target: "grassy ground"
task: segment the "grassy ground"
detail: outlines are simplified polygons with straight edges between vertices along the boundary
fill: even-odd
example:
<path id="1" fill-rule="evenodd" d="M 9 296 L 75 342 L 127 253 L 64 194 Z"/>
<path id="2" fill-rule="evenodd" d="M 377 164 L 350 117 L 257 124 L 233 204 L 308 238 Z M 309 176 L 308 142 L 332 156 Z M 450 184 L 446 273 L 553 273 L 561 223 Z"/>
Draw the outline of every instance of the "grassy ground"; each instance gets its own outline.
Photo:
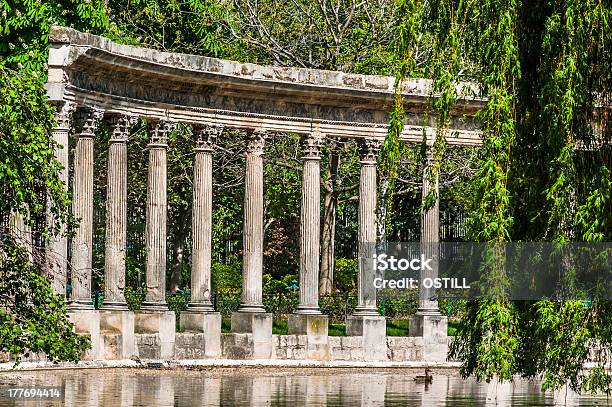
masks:
<path id="1" fill-rule="evenodd" d="M 387 336 L 408 336 L 409 324 L 409 320 L 387 320 L 386 330 Z M 328 330 L 329 336 L 346 336 L 346 327 L 344 323 L 330 323 Z M 273 320 L 273 334 L 280 335 L 286 335 L 288 332 L 287 321 L 279 320 Z M 455 336 L 458 329 L 459 323 L 455 321 L 449 321 L 448 326 L 448 336 Z M 222 333 L 231 333 L 231 323 L 230 319 L 222 319 Z"/>

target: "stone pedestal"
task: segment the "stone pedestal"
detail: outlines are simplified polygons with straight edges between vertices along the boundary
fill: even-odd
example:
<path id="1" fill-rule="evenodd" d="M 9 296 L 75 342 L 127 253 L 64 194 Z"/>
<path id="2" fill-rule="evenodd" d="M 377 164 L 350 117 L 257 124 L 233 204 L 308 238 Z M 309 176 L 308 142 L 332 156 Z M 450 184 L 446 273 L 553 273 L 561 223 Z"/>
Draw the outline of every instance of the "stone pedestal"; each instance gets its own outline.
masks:
<path id="1" fill-rule="evenodd" d="M 231 328 L 233 333 L 244 334 L 251 334 L 253 350 L 252 355 L 252 359 L 267 359 L 271 358 L 272 352 L 272 314 L 268 313 L 250 312 L 233 312 L 231 318 Z"/>
<path id="2" fill-rule="evenodd" d="M 448 318 L 439 314 L 432 314 L 430 315 L 417 313 L 410 318 L 409 327 L 409 336 L 419 337 L 423 337 L 423 360 L 428 361 L 446 361 L 448 350 L 448 339 L 447 334 Z"/>
<path id="3" fill-rule="evenodd" d="M 82 357 L 83 360 L 94 360 L 100 358 L 100 315 L 98 310 L 79 310 L 70 312 L 68 314 L 70 321 L 74 324 L 76 333 L 80 335 L 89 335 L 91 342 L 91 349 L 86 352 Z"/>
<path id="4" fill-rule="evenodd" d="M 174 356 L 175 334 L 176 333 L 175 326 L 176 322 L 175 313 L 171 311 L 142 310 L 135 313 L 135 326 L 134 331 L 136 335 L 144 335 L 151 336 L 149 341 L 139 341 L 138 354 L 139 358 L 156 359 L 169 359 Z"/>
<path id="5" fill-rule="evenodd" d="M 307 358 L 317 360 L 331 360 L 331 353 L 328 340 L 328 316 L 324 315 L 296 314 L 291 314 L 288 320 L 288 335 L 307 335 Z"/>
<path id="6" fill-rule="evenodd" d="M 180 326 L 182 331 L 193 333 L 202 333 L 202 348 L 204 357 L 209 358 L 219 358 L 221 355 L 221 325 L 222 319 L 220 313 L 216 312 L 193 312 L 185 311 L 180 314 Z"/>
<path id="7" fill-rule="evenodd" d="M 100 359 L 131 359 L 135 354 L 135 338 L 134 334 L 135 322 L 135 318 L 134 313 L 130 311 L 114 310 L 99 310 L 100 324 Z"/>
<path id="8" fill-rule="evenodd" d="M 362 345 L 364 352 L 364 360 L 387 360 L 386 329 L 386 321 L 385 317 L 379 316 L 349 316 L 346 320 L 346 330 L 347 336 L 357 336 L 362 338 Z"/>

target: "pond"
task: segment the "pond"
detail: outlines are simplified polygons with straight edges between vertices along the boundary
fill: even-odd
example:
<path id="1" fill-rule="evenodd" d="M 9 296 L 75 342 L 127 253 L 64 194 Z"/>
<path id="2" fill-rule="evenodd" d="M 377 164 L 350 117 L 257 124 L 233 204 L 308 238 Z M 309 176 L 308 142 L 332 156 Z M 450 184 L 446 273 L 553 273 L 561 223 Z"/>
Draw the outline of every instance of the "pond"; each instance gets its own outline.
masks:
<path id="1" fill-rule="evenodd" d="M 423 371 L 412 369 L 384 369 L 380 370 L 315 368 L 303 369 L 257 368 L 215 368 L 198 370 L 175 369 L 171 370 L 114 369 L 54 370 L 0 372 L 0 386 L 3 390 L 0 406 L 138 406 L 147 407 L 180 406 L 370 406 L 577 406 L 609 405 L 605 396 L 580 396 L 570 391 L 555 393 L 541 392 L 539 382 L 519 379 L 512 383 L 479 383 L 472 379 L 462 380 L 454 369 L 438 369 L 433 371 L 433 383 L 427 384 L 414 382 L 414 377 Z M 7 388 L 30 388 L 38 386 L 59 389 L 62 401 L 36 400 L 12 400 L 7 397 Z"/>

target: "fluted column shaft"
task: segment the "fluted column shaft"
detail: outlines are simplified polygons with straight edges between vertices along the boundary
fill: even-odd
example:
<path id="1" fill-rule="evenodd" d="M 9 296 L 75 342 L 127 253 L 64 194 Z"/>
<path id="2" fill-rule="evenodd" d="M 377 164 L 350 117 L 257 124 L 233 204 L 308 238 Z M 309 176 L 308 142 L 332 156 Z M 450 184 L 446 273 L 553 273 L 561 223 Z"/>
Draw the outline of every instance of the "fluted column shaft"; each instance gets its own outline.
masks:
<path id="1" fill-rule="evenodd" d="M 376 303 L 376 290 L 374 286 L 375 271 L 371 265 L 371 259 L 375 252 L 376 236 L 377 171 L 376 166 L 377 155 L 381 144 L 379 140 L 368 139 L 360 141 L 360 174 L 359 197 L 358 228 L 359 263 L 358 286 L 358 305 L 354 315 L 378 315 Z"/>
<path id="2" fill-rule="evenodd" d="M 425 257 L 433 259 L 430 264 L 432 270 L 421 270 L 420 275 L 420 282 L 427 278 L 434 278 L 438 277 L 439 260 L 439 244 L 440 240 L 439 233 L 440 226 L 439 203 L 439 184 L 437 171 L 432 172 L 433 158 L 430 146 L 423 165 L 422 199 L 424 203 L 430 193 L 435 193 L 435 199 L 434 203 L 431 207 L 423 209 L 421 221 L 421 250 Z M 416 314 L 439 315 L 438 301 L 435 299 L 436 291 L 434 288 L 426 288 L 421 285 L 419 296 L 419 307 Z"/>
<path id="3" fill-rule="evenodd" d="M 74 162 L 73 205 L 73 214 L 79 221 L 79 226 L 72 241 L 72 292 L 70 308 L 75 309 L 93 309 L 93 304 L 91 298 L 92 268 L 93 222 L 93 178 L 94 144 L 94 132 L 97 121 L 102 117 L 102 112 L 86 109 L 82 109 L 77 112 L 75 127 L 76 144 Z"/>
<path id="4" fill-rule="evenodd" d="M 265 139 L 265 133 L 256 131 L 249 135 L 246 157 L 246 167 L 244 209 L 244 244 L 243 267 L 243 282 L 242 299 L 239 311 L 246 312 L 266 312 L 263 306 L 262 291 L 263 263 L 263 219 L 264 215 L 263 200 L 263 155 Z"/>
<path id="5" fill-rule="evenodd" d="M 299 276 L 300 302 L 296 314 L 320 314 L 318 302 L 319 293 L 318 288 L 320 252 L 320 153 L 322 138 L 320 134 L 311 134 L 304 139 L 303 150 L 303 165 L 300 232 L 300 272 Z"/>
<path id="6" fill-rule="evenodd" d="M 111 121 L 111 135 L 108 156 L 106 217 L 105 264 L 105 291 L 103 308 L 109 308 L 128 309 L 124 296 L 126 272 L 125 258 L 127 239 L 127 178 L 128 174 L 127 151 L 127 144 L 130 127 L 136 118 L 125 116 L 120 117 L 113 117 Z"/>
<path id="7" fill-rule="evenodd" d="M 147 256 L 146 257 L 146 273 L 147 293 L 143 308 L 153 308 L 166 309 L 165 292 L 166 286 L 167 202 L 167 134 L 171 129 L 171 124 L 161 120 L 152 129 L 153 134 L 151 142 L 148 146 L 149 150 L 149 160 L 146 209 L 146 220 L 145 235 Z"/>
<path id="8" fill-rule="evenodd" d="M 65 225 L 61 225 L 59 232 L 49 238 L 46 251 L 46 259 L 51 271 L 53 281 L 52 282 L 54 293 L 66 296 L 66 289 L 68 265 L 67 254 L 67 243 L 66 230 Z M 68 170 L 69 166 L 68 147 L 68 140 L 71 123 L 71 117 L 76 105 L 68 103 L 63 103 L 58 109 L 56 116 L 56 125 L 51 131 L 53 140 L 57 145 L 54 151 L 57 161 L 61 164 L 62 168 L 59 173 L 59 177 L 60 181 L 66 190 L 68 190 Z M 50 209 L 52 203 L 48 201 L 47 224 L 52 225 L 57 222 Z"/>
<path id="9" fill-rule="evenodd" d="M 193 203 L 192 232 L 193 238 L 192 259 L 191 290 L 192 294 L 190 308 L 205 311 L 214 311 L 211 300 L 211 263 L 212 241 L 212 175 L 213 165 L 212 156 L 214 140 L 221 131 L 222 127 L 207 127 L 196 132 L 196 144 L 194 162 Z"/>

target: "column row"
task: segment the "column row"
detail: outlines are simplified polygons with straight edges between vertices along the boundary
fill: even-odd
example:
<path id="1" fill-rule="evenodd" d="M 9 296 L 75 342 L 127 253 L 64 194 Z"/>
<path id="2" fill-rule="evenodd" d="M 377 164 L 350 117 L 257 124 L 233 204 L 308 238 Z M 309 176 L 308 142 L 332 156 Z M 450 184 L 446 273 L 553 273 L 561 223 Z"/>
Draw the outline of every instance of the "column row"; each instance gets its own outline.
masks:
<path id="1" fill-rule="evenodd" d="M 68 184 L 68 136 L 72 124 L 76 141 L 74 161 L 73 210 L 80 223 L 72 241 L 72 294 L 69 305 L 73 309 L 91 309 L 93 203 L 94 130 L 104 115 L 102 111 L 65 104 L 58 109 L 57 126 L 52 132 L 56 143 L 64 147 L 57 151 L 57 157 L 64 168 L 59 176 Z M 106 207 L 105 276 L 104 308 L 127 310 L 124 294 L 126 268 L 125 263 L 127 239 L 127 145 L 131 128 L 137 120 L 136 115 L 106 115 L 110 131 Z M 165 298 L 166 278 L 167 165 L 168 135 L 177 124 L 166 120 L 157 120 L 150 125 L 150 133 L 146 213 L 146 279 L 147 291 L 143 309 L 167 310 Z M 215 140 L 223 130 L 223 126 L 194 126 L 195 143 L 194 152 L 192 291 L 191 312 L 212 312 L 211 287 L 212 196 L 213 148 Z M 265 313 L 262 294 L 264 228 L 263 155 L 267 135 L 265 131 L 253 130 L 247 132 L 244 214 L 243 290 L 239 311 L 245 313 Z M 324 136 L 316 131 L 303 137 L 302 153 L 303 167 L 300 235 L 300 301 L 295 314 L 319 315 L 320 221 L 320 161 Z M 381 142 L 376 139 L 359 139 L 361 170 L 359 192 L 359 251 L 361 260 L 372 258 L 376 241 L 376 199 L 377 195 L 376 162 Z M 53 271 L 55 292 L 65 294 L 68 267 L 66 239 L 62 233 L 50 242 L 47 253 Z M 377 315 L 373 273 L 361 261 L 359 269 L 357 315 Z M 425 213 L 424 219 L 428 230 L 432 211 L 438 211 L 437 207 Z M 438 307 L 432 303 L 428 308 L 426 300 L 421 298 L 421 309 Z"/>

